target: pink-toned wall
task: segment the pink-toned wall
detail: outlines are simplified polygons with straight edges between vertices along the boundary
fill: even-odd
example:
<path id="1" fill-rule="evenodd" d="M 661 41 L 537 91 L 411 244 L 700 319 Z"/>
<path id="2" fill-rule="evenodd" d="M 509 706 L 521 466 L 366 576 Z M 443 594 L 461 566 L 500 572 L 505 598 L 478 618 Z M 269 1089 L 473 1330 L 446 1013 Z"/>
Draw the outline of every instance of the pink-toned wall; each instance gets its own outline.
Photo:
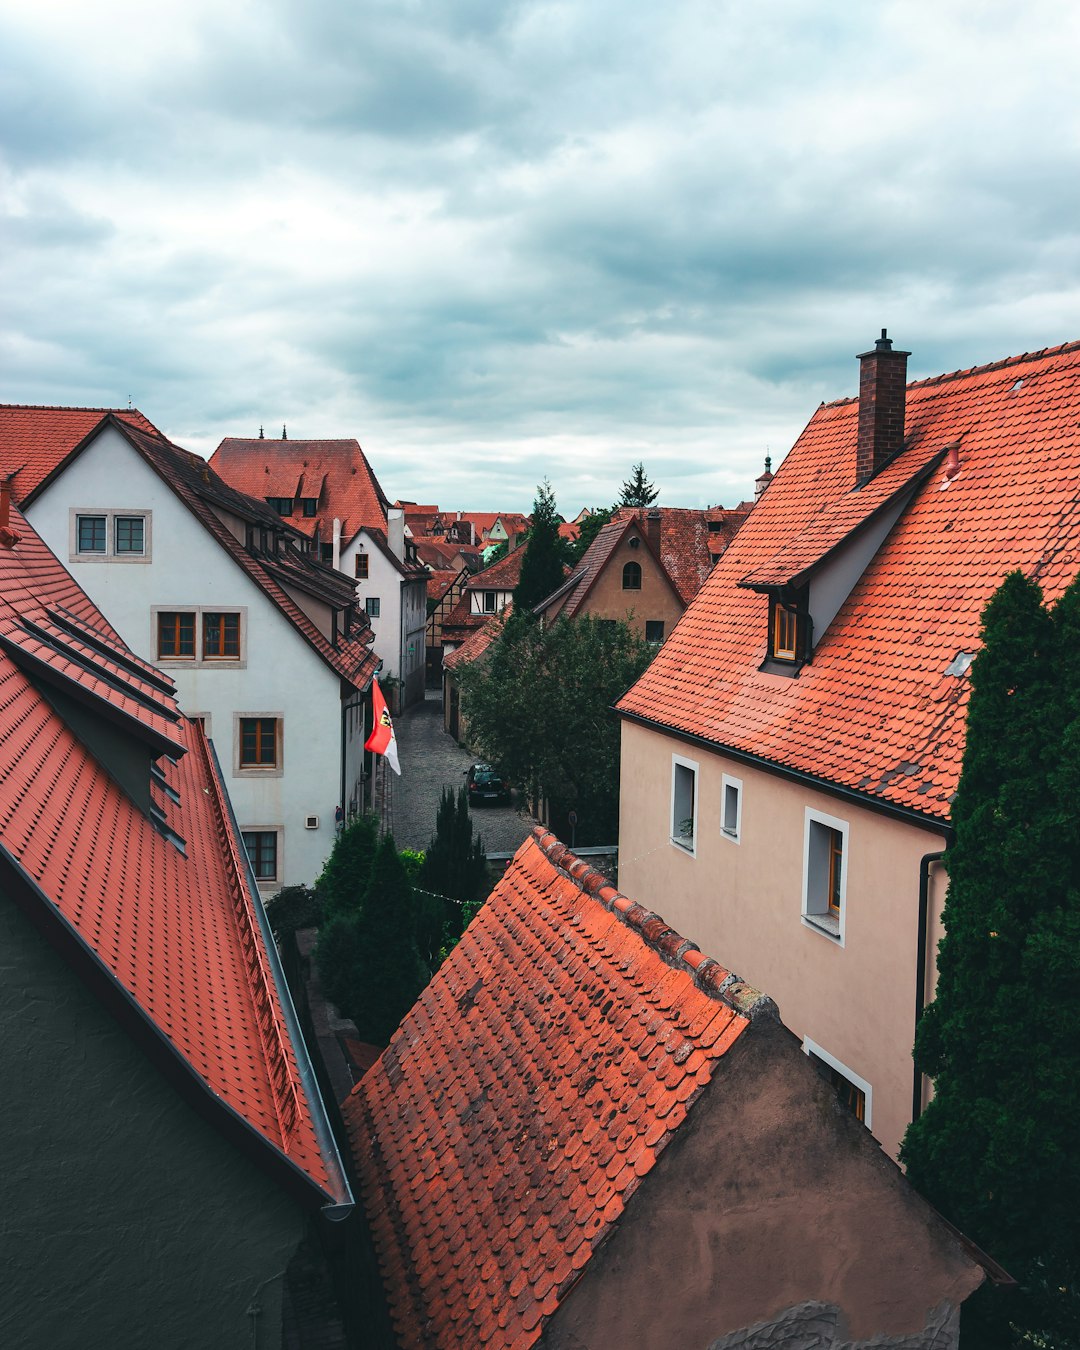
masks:
<path id="1" fill-rule="evenodd" d="M 664 637 L 669 636 L 683 611 L 682 602 L 653 556 L 643 544 L 632 549 L 626 537 L 611 556 L 580 611 L 599 617 L 626 621 L 639 636 L 644 636 L 646 621 L 659 620 L 664 622 Z M 623 590 L 622 583 L 624 565 L 631 561 L 639 563 L 642 573 L 640 590 Z"/>
<path id="2" fill-rule="evenodd" d="M 893 1158 L 911 1116 L 920 865 L 922 856 L 943 848 L 941 833 L 890 817 L 625 721 L 622 748 L 619 886 L 716 959 L 774 999 L 787 1026 L 802 1039 L 808 1038 L 870 1087 L 871 1131 Z M 841 934 L 829 936 L 802 916 L 807 806 L 847 825 L 845 890 Z M 697 765 L 697 820 L 693 853 L 671 841 L 673 755 Z M 741 819 L 738 843 L 725 835 L 721 827 L 723 775 L 741 782 Z M 931 868 L 929 967 L 936 949 L 946 882 L 940 865 Z"/>

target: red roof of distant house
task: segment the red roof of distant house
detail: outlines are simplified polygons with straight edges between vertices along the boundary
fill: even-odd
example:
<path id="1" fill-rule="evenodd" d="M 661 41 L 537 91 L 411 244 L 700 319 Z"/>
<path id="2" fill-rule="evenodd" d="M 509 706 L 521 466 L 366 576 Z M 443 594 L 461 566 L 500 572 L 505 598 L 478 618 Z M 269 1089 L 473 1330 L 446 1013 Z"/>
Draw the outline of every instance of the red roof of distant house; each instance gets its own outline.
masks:
<path id="1" fill-rule="evenodd" d="M 706 509 L 705 516 L 708 529 L 708 548 L 713 561 L 725 551 L 753 508 L 753 502 L 741 502 L 737 508 L 725 509 L 719 506 Z"/>
<path id="2" fill-rule="evenodd" d="M 462 665 L 469 664 L 480 658 L 502 631 L 502 627 L 513 609 L 511 601 L 500 614 L 487 617 L 479 628 L 469 634 L 461 644 L 443 658 L 443 670 L 453 670 Z"/>
<path id="3" fill-rule="evenodd" d="M 427 585 L 428 601 L 439 601 L 457 580 L 461 574 L 456 570 L 452 570 L 434 571 L 429 574 Z"/>
<path id="4" fill-rule="evenodd" d="M 1080 342 L 908 385 L 905 449 L 860 488 L 855 487 L 858 400 L 846 399 L 820 407 L 664 647 L 618 707 L 625 714 L 865 793 L 868 797 L 945 821 L 961 764 L 969 684 L 967 676 L 946 673 L 957 654 L 978 650 L 981 609 L 1010 569 L 1021 568 L 1054 600 L 1080 570 L 1080 518 L 1075 489 L 1080 473 Z M 891 499 L 902 501 L 905 486 L 915 493 L 824 634 L 816 634 L 813 658 L 793 679 L 759 670 L 766 653 L 768 598 L 746 587 L 803 580 Z M 959 472 L 950 479 L 940 461 L 949 445 L 959 445 Z"/>
<path id="5" fill-rule="evenodd" d="M 641 907 L 623 896 L 552 837 L 538 831 L 519 851 L 501 881 L 401 1026 L 389 1046 L 342 1106 L 399 1343 L 449 1350 L 461 1347 L 530 1347 L 615 1226 L 639 1186 L 682 1126 L 720 1061 L 747 1028 L 759 996 Z"/>
<path id="6" fill-rule="evenodd" d="M 170 680 L 133 654 L 24 520 L 12 517 L 21 542 L 0 550 L 0 863 L 11 884 L 38 898 L 46 931 L 63 934 L 79 955 L 80 969 L 108 974 L 136 1004 L 141 1018 L 168 1042 L 189 1080 L 232 1111 L 276 1154 L 279 1170 L 332 1202 L 349 1200 L 320 1104 L 301 1078 L 298 1055 L 307 1053 L 293 1039 L 244 856 L 221 782 L 201 728 L 179 716 Z M 159 827 L 72 731 L 43 691 L 54 687 L 86 708 L 87 714 L 146 744 L 148 797 L 165 828 Z M 157 759 L 163 784 L 150 775 L 150 759 Z M 184 851 L 166 833 L 179 835 Z"/>
<path id="7" fill-rule="evenodd" d="M 512 592 L 519 582 L 525 549 L 519 548 L 512 551 L 481 571 L 469 577 L 460 600 L 443 620 L 442 627 L 444 639 L 459 640 L 459 635 L 482 626 L 491 614 L 473 612 L 471 595 L 472 591 L 487 591 Z"/>
<path id="8" fill-rule="evenodd" d="M 330 542 L 335 517 L 342 521 L 343 538 L 350 541 L 363 526 L 385 529 L 388 501 L 356 439 L 322 439 L 308 440 L 245 438 L 224 438 L 210 459 L 211 465 L 224 480 L 242 492 L 258 498 L 294 498 L 294 518 L 301 521 L 299 498 L 317 499 L 316 517 L 323 542 Z"/>
<path id="9" fill-rule="evenodd" d="M 4 464 L 12 466 L 14 499 L 21 504 L 65 460 L 70 452 L 110 413 L 135 427 L 158 434 L 157 428 L 137 409 L 67 408 L 44 406 L 0 405 L 0 452 Z"/>

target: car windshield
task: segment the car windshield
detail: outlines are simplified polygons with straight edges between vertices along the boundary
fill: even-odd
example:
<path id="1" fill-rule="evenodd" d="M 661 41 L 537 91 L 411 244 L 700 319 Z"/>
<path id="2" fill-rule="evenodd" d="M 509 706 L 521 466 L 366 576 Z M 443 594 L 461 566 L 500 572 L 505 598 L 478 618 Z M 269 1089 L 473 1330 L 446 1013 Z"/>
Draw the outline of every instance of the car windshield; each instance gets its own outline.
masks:
<path id="1" fill-rule="evenodd" d="M 475 782 L 480 783 L 499 782 L 499 776 L 494 769 L 489 766 L 478 766 L 474 771 L 473 777 Z"/>

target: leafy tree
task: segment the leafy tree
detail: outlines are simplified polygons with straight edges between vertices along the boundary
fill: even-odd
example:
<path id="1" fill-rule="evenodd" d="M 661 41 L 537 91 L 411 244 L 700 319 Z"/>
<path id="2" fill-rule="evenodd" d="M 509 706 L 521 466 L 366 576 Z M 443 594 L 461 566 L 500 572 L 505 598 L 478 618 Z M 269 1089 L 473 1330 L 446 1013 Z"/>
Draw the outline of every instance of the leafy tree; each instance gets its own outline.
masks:
<path id="1" fill-rule="evenodd" d="M 1080 636 L 1080 591 L 1075 583 L 1049 615 L 1037 584 L 1014 571 L 983 611 L 983 647 L 974 663 L 964 763 L 952 814 L 955 838 L 944 859 L 950 876 L 936 997 L 917 1025 L 915 1053 L 919 1068 L 934 1078 L 935 1097 L 906 1134 L 901 1155 L 911 1179 L 948 1218 L 997 1258 L 1020 1282 L 1018 1293 L 985 1288 L 964 1308 L 964 1343 L 988 1350 L 1034 1345 L 1059 1350 L 1080 1344 L 1080 1043 L 1080 891 L 1077 884 L 1077 793 L 1080 788 L 1080 720 L 1069 660 Z"/>
<path id="2" fill-rule="evenodd" d="M 474 835 L 466 791 L 463 787 L 456 794 L 448 788 L 443 791 L 437 815 L 436 828 L 417 879 L 417 900 L 418 916 L 417 939 L 421 954 L 434 971 L 443 953 L 455 943 L 487 892 L 487 865 L 482 840 Z"/>
<path id="3" fill-rule="evenodd" d="M 322 921 L 322 904 L 319 895 L 313 890 L 302 884 L 283 887 L 267 902 L 266 913 L 276 940 L 281 946 L 296 930 L 310 927 L 318 927 Z"/>
<path id="4" fill-rule="evenodd" d="M 532 517 L 518 584 L 513 593 L 513 608 L 519 623 L 532 621 L 534 608 L 562 584 L 567 553 L 565 542 L 559 533 L 560 518 L 550 484 L 546 479 L 538 487 L 533 506 Z"/>
<path id="5" fill-rule="evenodd" d="M 581 522 L 577 539 L 571 542 L 568 561 L 575 566 L 581 559 L 605 524 L 609 523 L 618 507 L 596 507 Z"/>
<path id="6" fill-rule="evenodd" d="M 329 919 L 339 913 L 354 912 L 359 908 L 361 898 L 367 886 L 378 841 L 378 823 L 374 816 L 362 816 L 348 824 L 338 836 L 328 860 L 315 884 L 315 888 L 321 900 L 325 917 Z"/>
<path id="7" fill-rule="evenodd" d="M 659 491 L 645 476 L 643 463 L 639 462 L 633 466 L 631 477 L 623 483 L 620 497 L 617 505 L 621 507 L 648 508 L 658 499 Z"/>
<path id="8" fill-rule="evenodd" d="M 415 936 L 415 914 L 413 890 L 391 836 L 386 835 L 378 842 L 367 887 L 358 913 L 336 915 L 321 934 L 316 956 L 326 991 L 343 1013 L 356 1023 L 360 1037 L 378 1045 L 386 1043 L 427 982 L 427 973 L 417 951 Z"/>
<path id="9" fill-rule="evenodd" d="M 624 624 L 587 617 L 563 619 L 541 629 L 538 625 L 516 628 L 511 619 L 484 659 L 458 672 L 468 709 L 469 733 L 475 744 L 513 780 L 527 785 L 531 794 L 548 798 L 553 824 L 564 833 L 569 810 L 578 812 L 576 842 L 613 842 L 618 831 L 619 725 L 611 706 L 639 676 L 651 660 L 652 650 Z"/>

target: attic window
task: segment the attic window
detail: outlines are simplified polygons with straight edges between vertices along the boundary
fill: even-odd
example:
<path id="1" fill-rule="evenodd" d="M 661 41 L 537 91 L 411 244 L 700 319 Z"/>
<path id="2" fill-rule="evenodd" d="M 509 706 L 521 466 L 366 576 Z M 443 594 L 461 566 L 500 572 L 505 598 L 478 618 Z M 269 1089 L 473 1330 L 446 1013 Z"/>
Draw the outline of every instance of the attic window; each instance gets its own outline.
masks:
<path id="1" fill-rule="evenodd" d="M 959 651 L 944 672 L 947 675 L 959 677 L 964 675 L 970 667 L 974 660 L 974 654 L 962 651 Z"/>
<path id="2" fill-rule="evenodd" d="M 627 590 L 640 590 L 642 582 L 642 568 L 637 562 L 628 562 L 623 566 L 622 581 L 622 589 Z"/>
<path id="3" fill-rule="evenodd" d="M 316 516 L 318 507 L 318 500 L 311 498 L 304 498 L 302 501 L 302 513 L 304 517 L 311 518 Z"/>
<path id="4" fill-rule="evenodd" d="M 770 594 L 768 657 L 764 668 L 772 668 L 774 673 L 794 673 L 810 659 L 810 618 L 808 610 L 806 590 L 797 591 L 785 587 L 785 591 Z"/>
<path id="5" fill-rule="evenodd" d="M 272 497 L 267 499 L 268 505 L 278 513 L 281 517 L 287 517 L 293 515 L 294 503 L 294 498 L 290 498 Z"/>

